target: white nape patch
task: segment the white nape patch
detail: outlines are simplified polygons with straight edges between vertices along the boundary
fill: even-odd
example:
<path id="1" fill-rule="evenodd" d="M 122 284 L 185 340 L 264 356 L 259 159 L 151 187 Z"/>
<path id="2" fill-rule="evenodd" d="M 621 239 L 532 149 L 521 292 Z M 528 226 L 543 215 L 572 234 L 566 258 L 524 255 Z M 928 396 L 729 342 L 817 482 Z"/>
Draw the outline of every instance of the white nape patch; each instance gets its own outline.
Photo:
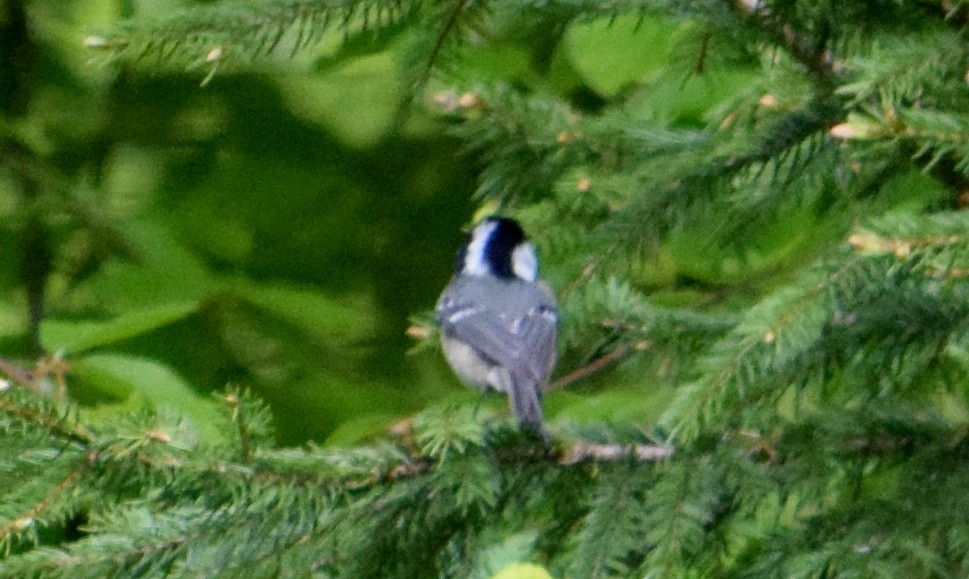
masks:
<path id="1" fill-rule="evenodd" d="M 486 221 L 476 226 L 472 231 L 471 238 L 466 250 L 463 273 L 474 276 L 486 276 L 492 274 L 491 268 L 485 258 L 485 250 L 488 242 L 495 229 L 497 228 L 497 223 L 490 221 Z"/>
<path id="2" fill-rule="evenodd" d="M 536 254 L 533 245 L 528 242 L 524 242 L 516 247 L 512 254 L 512 268 L 515 275 L 527 281 L 535 282 L 537 278 L 538 268 L 538 263 Z"/>

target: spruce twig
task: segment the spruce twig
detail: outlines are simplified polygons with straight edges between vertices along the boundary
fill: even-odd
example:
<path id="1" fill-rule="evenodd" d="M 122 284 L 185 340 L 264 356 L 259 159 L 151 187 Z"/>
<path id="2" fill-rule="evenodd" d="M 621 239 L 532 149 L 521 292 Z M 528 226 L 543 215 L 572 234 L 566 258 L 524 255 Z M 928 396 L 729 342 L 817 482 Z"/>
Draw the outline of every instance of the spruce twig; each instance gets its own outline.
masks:
<path id="1" fill-rule="evenodd" d="M 829 89 L 834 86 L 841 66 L 830 52 L 824 48 L 822 43 L 798 32 L 794 24 L 783 21 L 759 0 L 728 0 L 732 8 L 738 12 L 753 19 L 757 25 L 807 69 L 818 82 Z"/>
<path id="2" fill-rule="evenodd" d="M 42 517 L 45 510 L 49 507 L 59 498 L 74 488 L 80 477 L 84 475 L 89 466 L 89 460 L 79 462 L 79 467 L 62 480 L 47 494 L 18 517 L 11 519 L 6 525 L 0 526 L 0 544 L 4 543 L 13 535 L 34 524 L 36 520 Z"/>
<path id="3" fill-rule="evenodd" d="M 49 431 L 56 436 L 77 443 L 87 446 L 94 442 L 96 437 L 87 427 L 77 422 L 71 422 L 67 418 L 48 409 L 21 404 L 14 400 L 0 393 L 0 410 L 23 420 L 37 425 Z"/>

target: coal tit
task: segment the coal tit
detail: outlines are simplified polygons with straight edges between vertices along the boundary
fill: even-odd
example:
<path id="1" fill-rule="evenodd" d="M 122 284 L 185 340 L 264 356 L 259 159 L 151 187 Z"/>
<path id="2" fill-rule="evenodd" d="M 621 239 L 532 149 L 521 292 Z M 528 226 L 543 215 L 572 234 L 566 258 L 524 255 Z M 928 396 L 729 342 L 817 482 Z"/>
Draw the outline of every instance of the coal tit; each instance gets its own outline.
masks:
<path id="1" fill-rule="evenodd" d="M 462 381 L 483 390 L 491 389 L 508 394 L 511 409 L 520 427 L 537 433 L 548 440 L 542 427 L 543 415 L 540 401 L 541 393 L 555 364 L 558 314 L 556 301 L 549 287 L 538 280 L 538 262 L 534 248 L 517 221 L 502 217 L 488 217 L 475 226 L 458 252 L 454 275 L 438 300 L 435 317 L 441 329 L 443 350 L 451 367 Z"/>

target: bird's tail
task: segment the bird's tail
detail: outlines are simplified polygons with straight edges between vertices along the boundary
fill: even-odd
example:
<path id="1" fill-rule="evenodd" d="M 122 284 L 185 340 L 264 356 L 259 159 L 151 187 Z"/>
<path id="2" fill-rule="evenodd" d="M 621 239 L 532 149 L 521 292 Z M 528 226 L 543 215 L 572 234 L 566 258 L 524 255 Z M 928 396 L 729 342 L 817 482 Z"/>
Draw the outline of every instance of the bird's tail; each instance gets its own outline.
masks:
<path id="1" fill-rule="evenodd" d="M 549 437 L 543 428 L 543 413 L 541 405 L 539 385 L 531 380 L 513 381 L 508 391 L 510 407 L 521 429 L 531 431 L 539 435 L 548 443 Z"/>

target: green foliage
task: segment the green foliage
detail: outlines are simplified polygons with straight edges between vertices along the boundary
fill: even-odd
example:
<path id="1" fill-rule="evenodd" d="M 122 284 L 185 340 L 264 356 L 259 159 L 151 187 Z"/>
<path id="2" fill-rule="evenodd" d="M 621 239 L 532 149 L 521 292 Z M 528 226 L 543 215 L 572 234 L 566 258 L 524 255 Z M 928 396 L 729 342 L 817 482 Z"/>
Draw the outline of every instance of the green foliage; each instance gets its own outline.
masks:
<path id="1" fill-rule="evenodd" d="M 415 7 L 396 1 L 377 0 L 324 2 L 301 0 L 283 0 L 254 3 L 229 3 L 213 6 L 199 6 L 169 14 L 152 22 L 131 26 L 122 23 L 109 37 L 89 36 L 84 43 L 93 48 L 109 50 L 114 57 L 137 60 L 153 57 L 159 62 L 179 62 L 188 67 L 207 67 L 213 75 L 224 62 L 234 63 L 272 54 L 279 50 L 293 53 L 316 43 L 330 30 L 340 31 L 348 48 L 364 44 L 361 35 L 367 35 L 366 46 L 386 41 L 382 36 L 392 34 L 412 15 Z"/>
<path id="2" fill-rule="evenodd" d="M 965 2 L 645 0 L 535 2 L 334 0 L 185 1 L 176 9 L 149 1 L 0 2 L 0 374 L 0 576 L 709 577 L 964 577 L 968 571 L 969 379 L 969 116 Z M 437 355 L 429 306 L 446 280 L 469 201 L 520 217 L 540 250 L 544 276 L 558 292 L 561 314 L 559 378 L 544 396 L 551 448 L 513 429 L 503 399 L 457 389 Z"/>
<path id="3" fill-rule="evenodd" d="M 574 536 L 576 555 L 568 572 L 569 576 L 584 577 L 602 576 L 611 573 L 629 574 L 634 563 L 641 559 L 643 554 L 650 546 L 644 535 L 646 515 L 642 507 L 643 499 L 649 495 L 649 489 L 658 479 L 638 472 L 635 464 L 630 462 L 613 465 L 599 473 L 595 495 L 585 501 L 589 508 L 589 513 L 582 521 L 581 530 Z"/>

